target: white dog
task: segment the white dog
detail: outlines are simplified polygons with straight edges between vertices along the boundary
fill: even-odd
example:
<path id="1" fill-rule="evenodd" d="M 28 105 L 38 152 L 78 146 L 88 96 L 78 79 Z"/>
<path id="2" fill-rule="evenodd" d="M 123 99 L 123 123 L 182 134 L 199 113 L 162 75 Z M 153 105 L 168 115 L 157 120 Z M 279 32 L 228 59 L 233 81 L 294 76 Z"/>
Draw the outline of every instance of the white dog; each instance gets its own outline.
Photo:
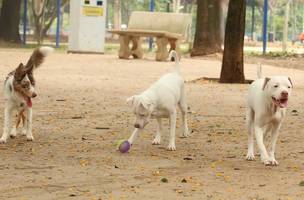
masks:
<path id="1" fill-rule="evenodd" d="M 176 120 L 177 116 L 177 104 L 181 110 L 182 116 L 182 120 L 183 136 L 186 137 L 188 136 L 187 116 L 187 108 L 185 90 L 184 81 L 180 74 L 179 63 L 177 54 L 175 51 L 171 51 L 169 56 L 171 59 L 173 55 L 176 65 L 175 70 L 172 72 L 164 75 L 148 89 L 141 94 L 130 97 L 127 101 L 131 102 L 136 118 L 135 125 L 134 123 L 135 128 L 134 132 L 128 140 L 131 145 L 133 143 L 137 135 L 147 124 L 150 118 L 156 118 L 158 126 L 157 132 L 155 138 L 152 143 L 156 145 L 160 144 L 161 140 L 161 135 L 162 127 L 161 118 L 170 118 L 170 135 L 169 144 L 167 149 L 172 151 L 176 150 L 175 141 Z"/>
<path id="2" fill-rule="evenodd" d="M 23 123 L 23 129 L 22 133 L 26 134 L 27 140 L 32 141 L 34 138 L 32 134 L 32 98 L 36 97 L 37 95 L 34 89 L 35 84 L 35 80 L 33 75 L 33 71 L 42 64 L 43 60 L 49 53 L 53 51 L 53 48 L 49 47 L 42 47 L 35 49 L 26 65 L 20 63 L 18 67 L 7 76 L 4 85 L 5 106 L 4 117 L 4 131 L 2 136 L 0 139 L 0 143 L 6 143 L 8 136 L 15 137 L 17 133 L 17 129 L 21 120 Z M 16 123 L 12 128 L 12 114 L 14 110 L 17 111 L 17 119 Z"/>
<path id="3" fill-rule="evenodd" d="M 274 76 L 272 77 L 260 78 L 254 81 L 251 85 L 249 89 L 249 93 L 247 103 L 247 113 L 246 117 L 248 133 L 248 152 L 246 158 L 248 160 L 254 160 L 254 133 L 255 135 L 261 158 L 261 161 L 266 165 L 279 165 L 275 158 L 275 147 L 279 132 L 281 124 L 286 112 L 286 109 L 289 97 L 290 97 L 293 86 L 290 77 L 280 76 Z M 268 153 L 266 148 L 264 144 L 264 137 L 266 133 L 271 133 L 270 149 Z M 261 72 L 258 72 L 258 76 L 260 76 Z"/>

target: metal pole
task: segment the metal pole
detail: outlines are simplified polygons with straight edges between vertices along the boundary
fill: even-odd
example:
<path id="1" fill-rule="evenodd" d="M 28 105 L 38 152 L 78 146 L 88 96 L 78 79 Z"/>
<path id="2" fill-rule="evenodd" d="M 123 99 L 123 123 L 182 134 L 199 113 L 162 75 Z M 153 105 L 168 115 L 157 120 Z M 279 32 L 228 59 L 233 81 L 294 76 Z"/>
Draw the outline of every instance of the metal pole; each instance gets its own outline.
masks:
<path id="1" fill-rule="evenodd" d="M 152 13 L 154 10 L 154 4 L 155 4 L 154 0 L 150 0 L 149 9 Z M 149 51 L 153 50 L 152 49 L 153 42 L 153 38 L 150 37 L 149 40 Z"/>
<path id="2" fill-rule="evenodd" d="M 56 48 L 59 48 L 60 38 L 60 24 L 61 8 L 61 0 L 57 0 L 57 20 L 56 35 Z"/>
<path id="3" fill-rule="evenodd" d="M 25 46 L 26 42 L 26 37 L 27 21 L 27 0 L 24 0 L 23 15 L 23 43 Z"/>
<path id="4" fill-rule="evenodd" d="M 263 24 L 263 54 L 266 54 L 267 37 L 267 26 L 268 10 L 268 0 L 264 0 L 264 9 Z"/>

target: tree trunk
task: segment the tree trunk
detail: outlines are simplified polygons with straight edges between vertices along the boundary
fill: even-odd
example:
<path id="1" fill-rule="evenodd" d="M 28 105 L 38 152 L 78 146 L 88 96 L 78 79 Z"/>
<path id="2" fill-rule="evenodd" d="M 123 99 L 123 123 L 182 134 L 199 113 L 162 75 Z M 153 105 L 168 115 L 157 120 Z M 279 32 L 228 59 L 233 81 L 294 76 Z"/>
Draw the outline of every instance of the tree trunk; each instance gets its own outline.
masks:
<path id="1" fill-rule="evenodd" d="M 20 43 L 21 41 L 19 33 L 20 12 L 21 2 L 21 0 L 3 0 L 2 5 L 0 19 L 0 40 L 3 40 L 9 42 Z"/>
<path id="2" fill-rule="evenodd" d="M 121 27 L 121 0 L 114 0 L 114 29 L 120 29 Z"/>
<path id="3" fill-rule="evenodd" d="M 180 9 L 179 11 L 180 5 L 180 0 L 173 0 L 173 12 L 175 13 L 179 13 Z"/>
<path id="4" fill-rule="evenodd" d="M 197 2 L 197 14 L 196 31 L 195 35 L 193 48 L 191 51 L 191 56 L 198 56 L 210 54 L 222 51 L 221 50 L 220 17 L 220 0 L 201 0 Z"/>
<path id="5" fill-rule="evenodd" d="M 221 73 L 220 80 L 221 83 L 244 83 L 245 79 L 243 65 L 243 55 L 244 37 L 245 27 L 246 5 L 246 0 L 234 0 L 229 2 L 228 14 L 225 35 L 224 55 L 223 57 Z"/>

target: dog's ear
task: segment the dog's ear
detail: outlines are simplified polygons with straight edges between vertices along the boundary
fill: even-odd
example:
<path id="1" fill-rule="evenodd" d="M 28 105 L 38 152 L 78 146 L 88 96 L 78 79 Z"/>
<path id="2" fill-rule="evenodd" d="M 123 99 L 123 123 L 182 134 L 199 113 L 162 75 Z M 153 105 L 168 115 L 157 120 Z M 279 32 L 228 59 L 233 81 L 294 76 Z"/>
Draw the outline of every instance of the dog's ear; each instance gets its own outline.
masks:
<path id="1" fill-rule="evenodd" d="M 25 69 L 24 71 L 24 66 L 21 62 L 18 67 L 17 67 L 15 71 L 14 78 L 17 80 L 21 80 L 25 77 L 26 73 Z"/>
<path id="2" fill-rule="evenodd" d="M 288 79 L 291 84 L 291 85 L 293 89 L 293 84 L 290 77 L 288 77 Z"/>
<path id="3" fill-rule="evenodd" d="M 264 80 L 263 86 L 263 90 L 264 90 L 267 84 L 270 79 L 271 78 L 266 77 Z"/>

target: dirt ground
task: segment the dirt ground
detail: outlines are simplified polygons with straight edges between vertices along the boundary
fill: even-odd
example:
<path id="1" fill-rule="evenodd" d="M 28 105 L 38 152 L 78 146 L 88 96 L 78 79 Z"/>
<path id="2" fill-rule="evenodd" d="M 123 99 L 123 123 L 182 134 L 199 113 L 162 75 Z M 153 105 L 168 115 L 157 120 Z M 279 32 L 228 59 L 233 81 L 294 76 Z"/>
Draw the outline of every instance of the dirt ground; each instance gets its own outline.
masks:
<path id="1" fill-rule="evenodd" d="M 142 60 L 120 60 L 114 55 L 82 55 L 53 53 L 36 73 L 38 97 L 34 101 L 33 130 L 35 141 L 27 142 L 24 136 L 18 135 L 16 139 L 11 139 L 5 144 L 0 144 L 0 199 L 16 199 L 21 200 L 40 199 L 96 199 L 139 199 L 173 199 L 248 200 L 297 200 L 304 199 L 304 186 L 300 186 L 300 182 L 304 180 L 304 149 L 303 145 L 304 97 L 304 70 L 264 66 L 263 71 L 264 75 L 284 74 L 292 77 L 295 86 L 286 117 L 281 129 L 276 154 L 280 166 L 274 167 L 266 167 L 261 164 L 258 155 L 256 161 L 249 162 L 245 160 L 247 137 L 244 124 L 245 110 L 245 98 L 248 85 L 207 83 L 187 83 L 188 103 L 191 111 L 189 115 L 189 125 L 193 132 L 189 138 L 177 138 L 177 150 L 173 152 L 166 151 L 168 136 L 168 123 L 166 123 L 162 144 L 158 146 L 150 145 L 157 125 L 152 121 L 132 147 L 130 153 L 122 154 L 117 151 L 115 143 L 120 139 L 127 139 L 133 130 L 134 117 L 126 101 L 127 97 L 139 93 L 145 89 L 161 75 L 172 68 L 173 64 L 168 62 L 162 63 L 154 61 L 152 57 Z M 182 73 L 187 81 L 202 77 L 218 77 L 220 70 L 220 62 L 206 58 L 189 59 L 184 57 L 181 62 Z M 4 80 L 6 75 L 21 62 L 27 60 L 31 52 L 27 50 L 13 49 L 0 49 L 0 72 Z M 256 64 L 245 64 L 246 78 L 255 80 L 256 72 Z M 0 109 L 3 113 L 4 103 L 1 97 Z M 0 127 L 3 127 L 3 118 L 1 114 Z"/>

